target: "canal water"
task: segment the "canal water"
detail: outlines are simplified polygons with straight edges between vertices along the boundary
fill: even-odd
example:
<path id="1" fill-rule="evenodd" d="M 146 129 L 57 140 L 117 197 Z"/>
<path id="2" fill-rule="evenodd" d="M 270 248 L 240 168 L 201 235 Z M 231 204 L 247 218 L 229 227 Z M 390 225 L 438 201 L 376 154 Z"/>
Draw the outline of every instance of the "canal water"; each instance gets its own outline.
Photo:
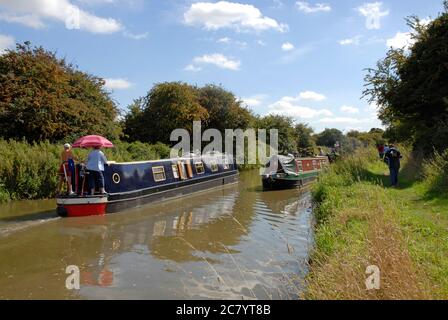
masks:
<path id="1" fill-rule="evenodd" d="M 15 202 L 0 206 L 0 299 L 227 299 L 297 299 L 303 287 L 303 278 L 307 271 L 308 252 L 312 244 L 312 217 L 309 191 L 292 190 L 263 192 L 258 171 L 241 172 L 239 183 L 176 200 L 150 205 L 146 207 L 100 217 L 72 218 L 59 218 L 54 213 L 54 200 Z M 70 290 L 66 289 L 66 266 L 76 265 L 80 271 L 80 290 Z"/>

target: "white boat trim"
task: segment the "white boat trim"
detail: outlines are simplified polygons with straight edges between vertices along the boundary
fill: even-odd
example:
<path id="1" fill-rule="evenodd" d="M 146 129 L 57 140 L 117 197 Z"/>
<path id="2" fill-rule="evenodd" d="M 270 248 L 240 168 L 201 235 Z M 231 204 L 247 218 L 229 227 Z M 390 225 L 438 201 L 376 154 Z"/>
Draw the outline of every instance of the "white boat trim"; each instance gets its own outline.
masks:
<path id="1" fill-rule="evenodd" d="M 84 197 L 64 198 L 57 198 L 56 201 L 58 205 L 74 205 L 95 204 L 99 204 L 106 203 L 108 202 L 108 198 L 107 196 L 105 197 Z"/>

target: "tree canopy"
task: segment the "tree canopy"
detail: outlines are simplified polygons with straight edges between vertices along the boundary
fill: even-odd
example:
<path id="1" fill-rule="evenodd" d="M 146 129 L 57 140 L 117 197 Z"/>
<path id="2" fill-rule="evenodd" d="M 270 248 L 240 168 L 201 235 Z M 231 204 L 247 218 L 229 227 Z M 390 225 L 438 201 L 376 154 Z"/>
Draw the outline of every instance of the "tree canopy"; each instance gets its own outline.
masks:
<path id="1" fill-rule="evenodd" d="M 0 136 L 9 139 L 25 139 L 31 142 L 45 140 L 58 141 L 68 137 L 73 137 L 88 134 L 99 134 L 114 140 L 118 138 L 120 133 L 120 128 L 116 120 L 118 113 L 116 106 L 104 88 L 104 80 L 81 71 L 63 59 L 58 59 L 55 53 L 48 51 L 41 47 L 31 47 L 30 42 L 16 45 L 16 50 L 7 50 L 5 54 L 0 56 L 0 124 Z"/>
<path id="2" fill-rule="evenodd" d="M 164 82 L 156 85 L 148 92 L 147 96 L 136 100 L 129 108 L 124 121 L 125 133 L 129 141 L 157 142 L 158 141 L 169 144 L 170 133 L 177 128 L 187 129 L 191 134 L 193 121 L 201 121 L 203 130 L 210 128 L 217 129 L 222 132 L 226 129 L 246 129 L 255 120 L 251 111 L 242 106 L 241 102 L 230 92 L 217 85 L 207 85 L 202 88 L 179 82 Z"/>
<path id="3" fill-rule="evenodd" d="M 341 143 L 342 144 L 345 138 L 343 133 L 340 130 L 336 129 L 329 129 L 327 128 L 322 132 L 316 135 L 316 141 L 317 145 L 321 146 L 325 146 L 330 148 L 334 147 L 337 142 Z"/>
<path id="4" fill-rule="evenodd" d="M 380 106 L 380 118 L 388 128 L 386 135 L 389 139 L 413 142 L 416 148 L 429 152 L 435 148 L 440 151 L 448 147 L 448 89 L 448 1 L 444 1 L 445 10 L 434 20 L 425 25 L 419 18 L 414 16 L 407 19 L 409 26 L 413 29 L 412 36 L 415 43 L 410 49 L 391 49 L 383 60 L 379 61 L 376 68 L 367 70 L 365 95 L 372 102 L 377 102 Z"/>

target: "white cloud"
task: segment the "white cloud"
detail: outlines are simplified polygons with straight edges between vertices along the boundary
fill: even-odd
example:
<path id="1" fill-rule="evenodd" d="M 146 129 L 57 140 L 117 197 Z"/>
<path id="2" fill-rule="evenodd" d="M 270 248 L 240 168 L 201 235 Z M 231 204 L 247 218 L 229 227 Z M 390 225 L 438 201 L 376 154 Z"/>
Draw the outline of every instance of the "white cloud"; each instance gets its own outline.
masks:
<path id="1" fill-rule="evenodd" d="M 123 35 L 128 38 L 135 40 L 141 40 L 147 38 L 149 34 L 148 32 L 143 33 L 139 34 L 135 34 L 126 31 L 122 33 L 124 34 Z"/>
<path id="2" fill-rule="evenodd" d="M 193 58 L 193 63 L 189 65 L 184 69 L 187 71 L 198 71 L 202 70 L 201 65 L 211 64 L 216 66 L 222 69 L 226 69 L 236 71 L 240 69 L 241 62 L 238 60 L 233 60 L 221 54 L 215 53 L 216 54 L 205 55 Z"/>
<path id="3" fill-rule="evenodd" d="M 228 37 L 224 37 L 219 39 L 216 41 L 219 43 L 230 43 L 231 41 L 232 40 Z"/>
<path id="4" fill-rule="evenodd" d="M 326 109 L 315 109 L 298 105 L 296 104 L 297 98 L 291 97 L 283 97 L 282 99 L 268 106 L 269 112 L 268 114 L 281 115 L 288 116 L 296 118 L 305 119 L 311 119 L 320 116 L 324 116 L 328 117 L 333 115 L 332 112 Z"/>
<path id="5" fill-rule="evenodd" d="M 267 96 L 263 94 L 259 94 L 261 95 L 257 95 L 249 97 L 241 98 L 241 99 L 247 106 L 252 107 L 258 107 L 262 105 Z"/>
<path id="6" fill-rule="evenodd" d="M 232 44 L 237 46 L 243 49 L 247 47 L 248 46 L 247 42 L 243 41 L 234 40 L 228 37 L 224 37 L 217 40 L 217 43 L 220 43 L 230 45 Z"/>
<path id="7" fill-rule="evenodd" d="M 40 29 L 45 27 L 45 25 L 37 15 L 31 14 L 20 14 L 20 15 L 9 12 L 0 12 L 0 21 L 4 21 L 8 23 L 16 23 L 20 24 L 36 29 Z"/>
<path id="8" fill-rule="evenodd" d="M 115 90 L 127 89 L 131 87 L 132 85 L 133 84 L 124 79 L 118 78 L 115 79 L 111 78 L 106 78 L 104 87 L 107 89 L 112 90 L 117 89 Z"/>
<path id="9" fill-rule="evenodd" d="M 357 35 L 359 36 L 352 37 L 354 38 L 349 38 L 339 41 L 339 44 L 343 46 L 352 45 L 359 45 L 362 37 L 362 36 Z"/>
<path id="10" fill-rule="evenodd" d="M 383 11 L 382 10 L 383 3 L 381 2 L 374 2 L 372 3 L 365 3 L 361 6 L 357 8 L 357 10 L 362 16 L 366 17 L 366 28 L 370 30 L 379 29 L 381 28 L 381 18 L 382 18 L 389 15 L 389 10 Z"/>
<path id="11" fill-rule="evenodd" d="M 319 120 L 320 123 L 331 124 L 360 124 L 370 122 L 370 119 L 362 119 L 347 117 L 326 117 L 328 118 L 323 118 Z"/>
<path id="12" fill-rule="evenodd" d="M 317 101 L 317 102 L 326 100 L 326 96 L 322 94 L 317 93 L 313 91 L 305 91 L 300 93 L 298 98 L 301 100 L 306 100 Z"/>
<path id="13" fill-rule="evenodd" d="M 15 39 L 13 37 L 6 35 L 0 34 L 0 54 L 3 54 L 7 48 L 8 49 L 14 47 L 15 43 Z"/>
<path id="14" fill-rule="evenodd" d="M 110 18 L 105 18 L 99 17 L 81 9 L 77 6 L 73 4 L 68 0 L 2 0 L 0 6 L 5 9 L 0 19 L 7 22 L 18 23 L 35 28 L 40 28 L 44 27 L 43 19 L 55 20 L 64 23 L 67 29 L 79 29 L 94 33 L 112 33 L 120 31 L 123 27 L 117 20 Z"/>
<path id="15" fill-rule="evenodd" d="M 411 34 L 412 33 L 407 33 L 397 32 L 395 36 L 392 38 L 388 39 L 386 43 L 388 47 L 391 47 L 395 49 L 409 49 L 415 42 L 414 38 L 413 40 Z"/>
<path id="16" fill-rule="evenodd" d="M 224 28 L 230 28 L 239 31 L 245 31 L 249 30 L 256 31 L 262 31 L 271 29 L 282 32 L 287 31 L 288 27 L 286 24 L 282 24 L 271 18 L 263 16 L 260 10 L 253 5 L 236 3 L 224 1 L 220 1 L 215 3 L 201 2 L 193 3 L 190 7 L 188 11 L 184 13 L 184 20 L 187 25 L 198 25 L 203 27 L 207 30 L 216 30 Z"/>
<path id="17" fill-rule="evenodd" d="M 295 48 L 293 44 L 289 42 L 285 42 L 287 43 L 283 43 L 281 47 L 282 50 L 285 51 L 290 51 L 294 49 Z"/>
<path id="18" fill-rule="evenodd" d="M 266 43 L 262 40 L 257 40 L 257 43 L 261 46 L 266 46 Z"/>
<path id="19" fill-rule="evenodd" d="M 331 11 L 331 6 L 327 4 L 318 3 L 315 5 L 314 6 L 307 2 L 301 1 L 297 1 L 296 4 L 297 8 L 301 11 L 307 13 L 327 12 Z"/>
<path id="20" fill-rule="evenodd" d="M 369 104 L 366 109 L 369 111 L 374 111 L 378 112 L 380 108 L 380 106 L 375 102 L 373 102 Z"/>
<path id="21" fill-rule="evenodd" d="M 359 108 L 343 105 L 340 109 L 341 112 L 352 114 L 358 114 L 360 112 Z"/>
<path id="22" fill-rule="evenodd" d="M 192 64 L 187 65 L 184 69 L 186 71 L 194 72 L 198 72 L 202 70 L 202 68 L 194 65 Z"/>
<path id="23" fill-rule="evenodd" d="M 273 2 L 273 6 L 272 4 L 271 8 L 276 9 L 280 9 L 284 7 L 284 3 L 280 0 L 272 0 Z"/>
<path id="24" fill-rule="evenodd" d="M 409 49 L 415 44 L 416 40 L 412 38 L 412 34 L 409 32 L 397 32 L 393 38 L 387 39 L 386 43 L 388 47 L 391 47 L 395 49 L 403 49 L 407 50 Z M 423 26 L 427 26 L 433 21 L 431 18 L 428 18 L 420 20 L 420 25 Z"/>

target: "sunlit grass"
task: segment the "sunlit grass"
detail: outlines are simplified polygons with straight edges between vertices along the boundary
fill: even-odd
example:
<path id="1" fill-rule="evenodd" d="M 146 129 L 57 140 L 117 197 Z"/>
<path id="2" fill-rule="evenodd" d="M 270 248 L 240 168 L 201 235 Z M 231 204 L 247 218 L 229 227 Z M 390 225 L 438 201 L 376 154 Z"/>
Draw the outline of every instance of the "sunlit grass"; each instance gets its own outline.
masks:
<path id="1" fill-rule="evenodd" d="M 330 168 L 319 180 L 314 189 L 314 198 L 317 205 L 315 210 L 318 220 L 315 244 L 310 273 L 307 279 L 308 286 L 305 297 L 309 299 L 446 299 L 448 295 L 448 203 L 443 194 L 430 192 L 431 188 L 438 180 L 419 182 L 416 177 L 421 176 L 412 160 L 405 156 L 401 185 L 397 190 L 388 187 L 387 167 L 378 159 L 374 151 L 362 150 L 357 154 L 348 157 Z M 366 268 L 370 265 L 377 265 L 381 271 L 381 289 L 370 291 L 365 288 Z M 439 159 L 437 168 L 443 167 Z M 431 164 L 426 163 L 426 168 L 432 168 Z"/>

